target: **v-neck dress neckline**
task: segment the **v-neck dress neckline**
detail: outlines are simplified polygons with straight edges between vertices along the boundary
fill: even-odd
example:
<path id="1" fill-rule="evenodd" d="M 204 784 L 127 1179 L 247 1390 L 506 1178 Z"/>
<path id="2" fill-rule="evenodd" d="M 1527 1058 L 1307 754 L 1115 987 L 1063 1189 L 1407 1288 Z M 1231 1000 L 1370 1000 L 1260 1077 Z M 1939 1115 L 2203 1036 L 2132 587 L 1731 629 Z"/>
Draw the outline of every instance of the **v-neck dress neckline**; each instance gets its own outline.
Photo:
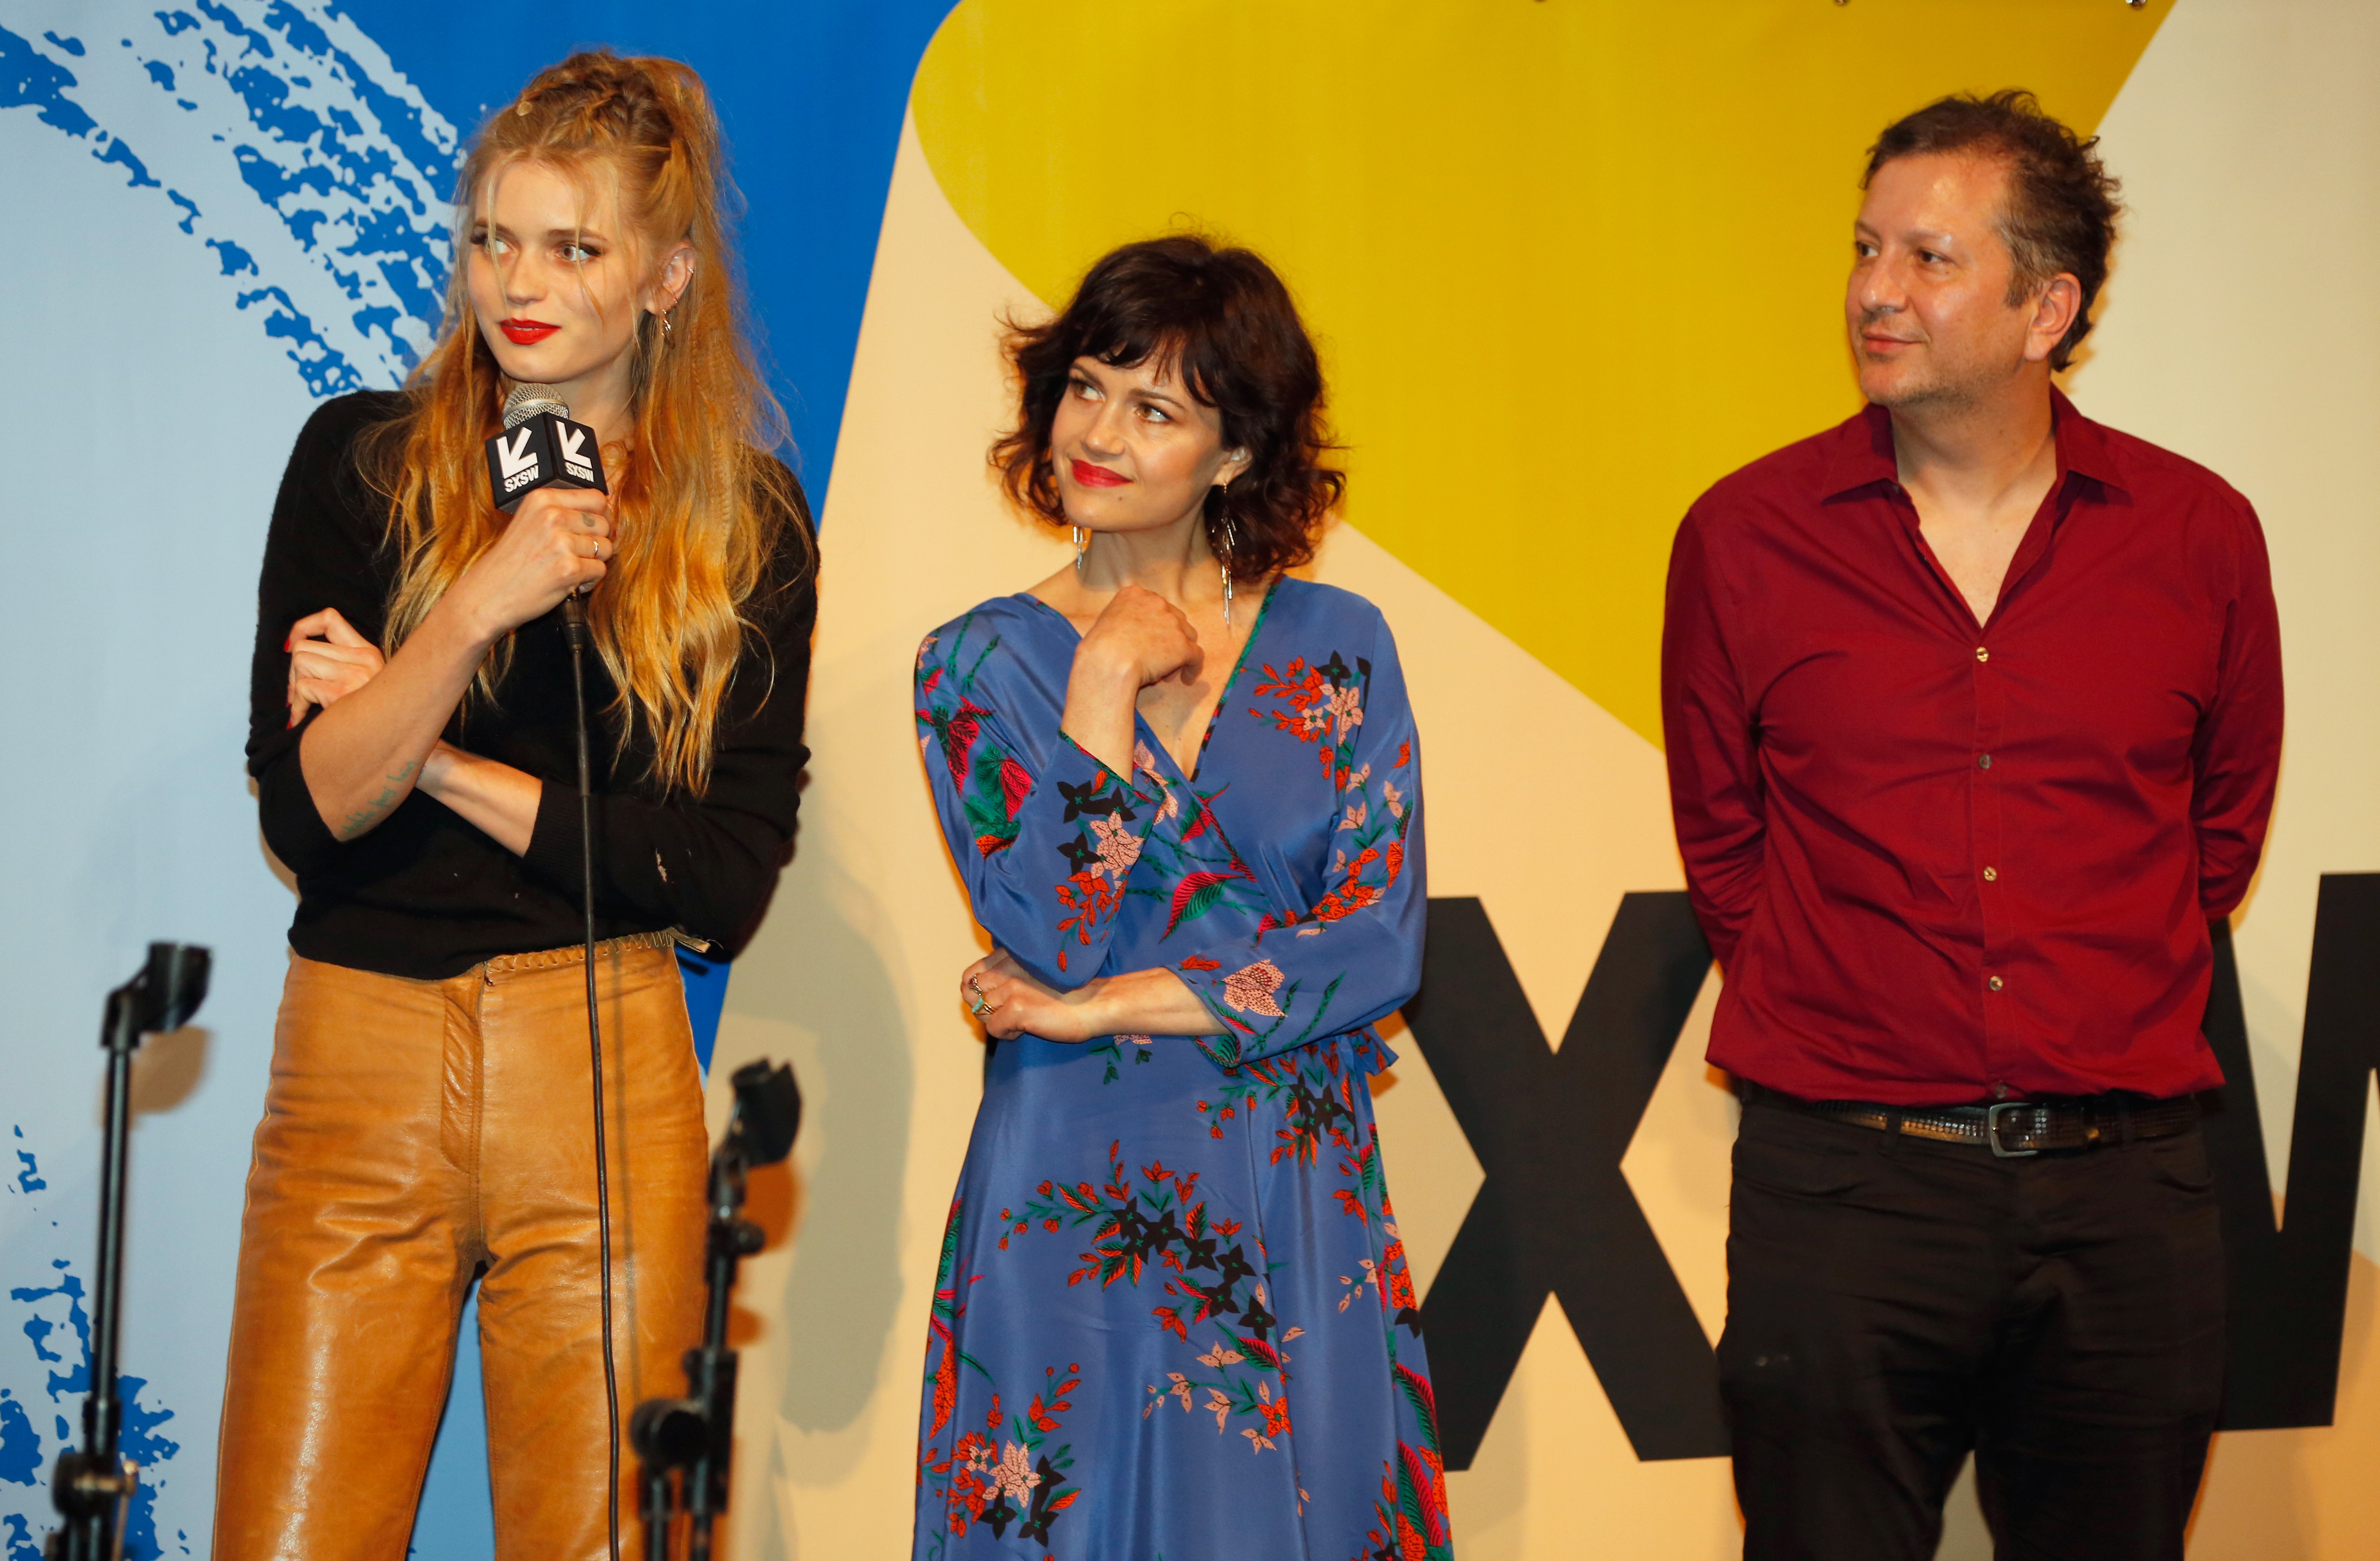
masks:
<path id="1" fill-rule="evenodd" d="M 1177 776 L 1186 785 L 1194 785 L 1232 695 L 1249 662 L 1256 643 L 1263 632 L 1271 606 L 1288 579 L 1278 576 L 1264 593 L 1253 622 L 1230 672 L 1218 695 L 1190 766 L 1185 770 L 1155 731 L 1135 701 L 1135 728 L 1154 757 L 1160 756 L 1172 763 Z M 1085 638 L 1068 616 L 1029 591 L 1015 593 L 1017 598 L 1052 617 L 1072 635 L 1077 647 Z"/>

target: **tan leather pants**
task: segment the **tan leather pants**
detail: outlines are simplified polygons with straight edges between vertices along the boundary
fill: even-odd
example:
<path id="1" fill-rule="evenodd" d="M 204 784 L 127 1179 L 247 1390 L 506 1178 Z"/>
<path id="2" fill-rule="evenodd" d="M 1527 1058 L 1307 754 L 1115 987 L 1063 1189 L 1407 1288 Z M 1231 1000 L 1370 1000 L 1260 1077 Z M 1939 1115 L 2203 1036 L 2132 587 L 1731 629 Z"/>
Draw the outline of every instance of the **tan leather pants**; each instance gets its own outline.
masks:
<path id="1" fill-rule="evenodd" d="M 406 981 L 292 957 L 248 1187 L 220 1450 L 213 1553 L 218 1561 L 402 1561 L 448 1387 L 461 1305 L 480 1267 L 480 1322 L 497 1555 L 504 1561 L 594 1561 L 607 1553 L 606 1455 L 591 1094 L 582 957 L 576 948 L 498 958 L 446 982 Z M 680 1358 L 701 1330 L 706 1148 L 701 1093 L 680 977 L 671 948 L 642 937 L 598 946 L 613 1262 L 614 1348 L 622 1422 L 644 1397 L 686 1391 Z M 622 1553 L 641 1555 L 634 1455 L 622 1450 Z"/>

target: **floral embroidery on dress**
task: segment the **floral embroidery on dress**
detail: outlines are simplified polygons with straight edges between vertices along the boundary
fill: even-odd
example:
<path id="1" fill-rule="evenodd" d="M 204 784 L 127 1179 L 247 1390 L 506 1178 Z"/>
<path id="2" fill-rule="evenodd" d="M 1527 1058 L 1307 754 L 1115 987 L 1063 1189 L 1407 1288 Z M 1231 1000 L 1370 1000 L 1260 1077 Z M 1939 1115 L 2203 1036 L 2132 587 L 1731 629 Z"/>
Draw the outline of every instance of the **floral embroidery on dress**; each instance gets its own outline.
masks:
<path id="1" fill-rule="evenodd" d="M 1210 1119 L 1209 1137 L 1223 1138 L 1223 1124 L 1247 1113 L 1258 1102 L 1281 1110 L 1283 1124 L 1275 1130 L 1269 1161 L 1313 1165 L 1325 1139 L 1341 1150 L 1354 1147 L 1345 1130 L 1356 1122 L 1355 1075 L 1334 1051 L 1310 1056 L 1301 1050 L 1226 1069 L 1211 1099 L 1198 1099 L 1195 1109 Z M 1357 1179 L 1358 1192 L 1363 1190 L 1359 1167 L 1342 1167 Z M 1343 1191 L 1332 1195 L 1342 1201 L 1354 1194 Z"/>
<path id="2" fill-rule="evenodd" d="M 1015 757 L 993 742 L 978 746 L 986 712 L 968 698 L 976 673 L 1000 644 L 995 635 L 964 671 L 951 677 L 949 666 L 927 664 L 937 641 L 930 636 L 920 648 L 917 690 L 922 702 L 916 714 L 925 729 L 921 740 L 930 761 L 937 746 L 961 795 L 978 854 L 988 857 L 1009 847 L 1017 835 L 1016 812 L 1033 789 L 1033 776 Z"/>
<path id="3" fill-rule="evenodd" d="M 1283 1017 L 1281 1008 L 1273 1001 L 1272 994 L 1282 984 L 1284 973 L 1269 960 L 1258 960 L 1237 970 L 1224 979 L 1224 1001 L 1235 1010 L 1277 1018 Z"/>
<path id="4" fill-rule="evenodd" d="M 992 1389 L 984 1430 L 969 1429 L 944 1452 L 934 1444 L 952 1419 L 962 1365 L 990 1383 L 990 1372 L 961 1352 L 953 1328 L 964 1314 L 957 1240 L 963 1205 L 955 1201 L 947 1221 L 934 1297 L 931 1334 L 941 1354 L 928 1374 L 931 1422 L 920 1444 L 918 1484 L 938 1495 L 944 1518 L 930 1535 L 919 1535 L 928 1555 L 940 1555 L 949 1538 L 965 1536 L 975 1522 L 989 1525 L 997 1540 L 1005 1537 L 1009 1524 L 1017 1525 L 1019 1538 L 1049 1546 L 1051 1525 L 1084 1492 L 1066 1482 L 1074 1462 L 1071 1445 L 1048 1445 L 1081 1382 L 1080 1365 L 1045 1369 L 1043 1389 L 1033 1396 L 1026 1414 L 1014 1418 L 1003 1441 L 1002 1395 Z"/>
<path id="5" fill-rule="evenodd" d="M 1119 1140 L 1111 1146 L 1107 1183 L 1042 1181 L 1019 1210 L 1002 1211 L 1009 1227 L 1000 1245 L 1039 1226 L 1050 1233 L 1089 1226 L 1091 1244 L 1065 1282 L 1071 1287 L 1096 1278 L 1104 1288 L 1123 1282 L 1137 1287 L 1153 1270 L 1165 1274 L 1162 1292 L 1175 1300 L 1148 1309 L 1155 1324 L 1188 1344 L 1192 1328 L 1214 1328 L 1215 1344 L 1196 1360 L 1217 1374 L 1203 1379 L 1169 1372 L 1165 1384 L 1148 1384 L 1144 1420 L 1171 1396 L 1188 1412 L 1197 1393 L 1207 1396 L 1197 1407 L 1214 1414 L 1218 1432 L 1228 1430 L 1232 1418 L 1256 1418 L 1251 1451 L 1272 1447 L 1271 1435 L 1287 1433 L 1287 1391 L 1275 1389 L 1291 1359 L 1284 1347 L 1305 1335 L 1301 1326 L 1281 1327 L 1268 1307 L 1264 1250 L 1240 1238 L 1242 1225 L 1229 1219 L 1209 1222 L 1206 1200 L 1197 1198 L 1198 1173 L 1170 1170 L 1160 1161 L 1141 1167 L 1137 1182 L 1128 1174 Z"/>
<path id="6" fill-rule="evenodd" d="M 1319 762 L 1330 774 L 1343 809 L 1333 832 L 1353 835 L 1336 848 L 1328 876 L 1333 887 L 1301 916 L 1267 920 L 1267 927 L 1297 924 L 1301 935 L 1311 935 L 1326 924 L 1378 903 L 1402 872 L 1411 782 L 1403 789 L 1383 775 L 1376 811 L 1371 764 L 1358 762 L 1356 735 L 1363 723 L 1365 695 L 1372 676 L 1371 663 L 1359 655 L 1351 670 L 1335 650 L 1327 662 L 1310 667 L 1303 658 L 1292 659 L 1284 672 L 1267 665 L 1257 692 L 1286 702 L 1269 713 L 1251 707 L 1249 714 L 1317 747 Z M 1410 742 L 1402 744 L 1391 771 L 1401 774 L 1410 766 Z"/>

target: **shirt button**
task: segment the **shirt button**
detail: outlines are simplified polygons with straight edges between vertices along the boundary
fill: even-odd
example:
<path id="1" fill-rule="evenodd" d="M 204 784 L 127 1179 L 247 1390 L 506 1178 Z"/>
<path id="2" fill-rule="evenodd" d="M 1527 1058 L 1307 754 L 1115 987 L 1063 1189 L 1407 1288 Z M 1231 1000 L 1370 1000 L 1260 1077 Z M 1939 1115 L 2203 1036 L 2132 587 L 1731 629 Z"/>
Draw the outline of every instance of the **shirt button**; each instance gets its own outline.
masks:
<path id="1" fill-rule="evenodd" d="M 2003 979 L 1996 975 L 1987 979 L 1987 987 L 1994 992 L 2003 991 L 2004 983 Z"/>
<path id="2" fill-rule="evenodd" d="M 1996 882 L 1998 876 L 1996 868 L 1987 866 L 1983 869 L 1982 875 L 1985 882 Z"/>
<path id="3" fill-rule="evenodd" d="M 1975 652 L 1976 660 L 1980 663 L 1987 663 L 1989 659 L 1989 652 L 1987 648 L 1978 646 Z"/>
<path id="4" fill-rule="evenodd" d="M 1989 753 L 1978 755 L 1977 763 L 1979 768 L 1988 770 L 1992 765 L 1993 760 Z"/>

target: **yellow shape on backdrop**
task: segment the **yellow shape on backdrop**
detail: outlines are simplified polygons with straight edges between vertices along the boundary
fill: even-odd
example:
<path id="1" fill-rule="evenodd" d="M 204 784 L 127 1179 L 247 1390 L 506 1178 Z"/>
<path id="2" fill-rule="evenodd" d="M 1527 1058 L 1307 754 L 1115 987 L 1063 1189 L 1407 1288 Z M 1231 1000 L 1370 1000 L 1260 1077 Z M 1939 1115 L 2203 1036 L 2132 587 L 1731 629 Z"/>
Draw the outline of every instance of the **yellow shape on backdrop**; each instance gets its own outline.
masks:
<path id="1" fill-rule="evenodd" d="M 1256 247 L 1281 269 L 1321 341 L 1352 479 L 1347 518 L 1643 735 L 1658 743 L 1658 652 L 1667 548 L 1684 506 L 1720 474 L 1855 409 L 1839 312 L 1864 150 L 1888 120 L 1945 92 L 2022 85 L 2076 127 L 2095 128 L 2172 4 L 2108 0 L 1488 0 L 1436 5 L 1289 0 L 1123 5 L 1112 0 L 965 0 L 926 53 L 911 98 L 920 140 L 945 196 L 990 252 L 1046 302 L 1062 301 L 1092 259 L 1118 243 L 1187 226 Z"/>

